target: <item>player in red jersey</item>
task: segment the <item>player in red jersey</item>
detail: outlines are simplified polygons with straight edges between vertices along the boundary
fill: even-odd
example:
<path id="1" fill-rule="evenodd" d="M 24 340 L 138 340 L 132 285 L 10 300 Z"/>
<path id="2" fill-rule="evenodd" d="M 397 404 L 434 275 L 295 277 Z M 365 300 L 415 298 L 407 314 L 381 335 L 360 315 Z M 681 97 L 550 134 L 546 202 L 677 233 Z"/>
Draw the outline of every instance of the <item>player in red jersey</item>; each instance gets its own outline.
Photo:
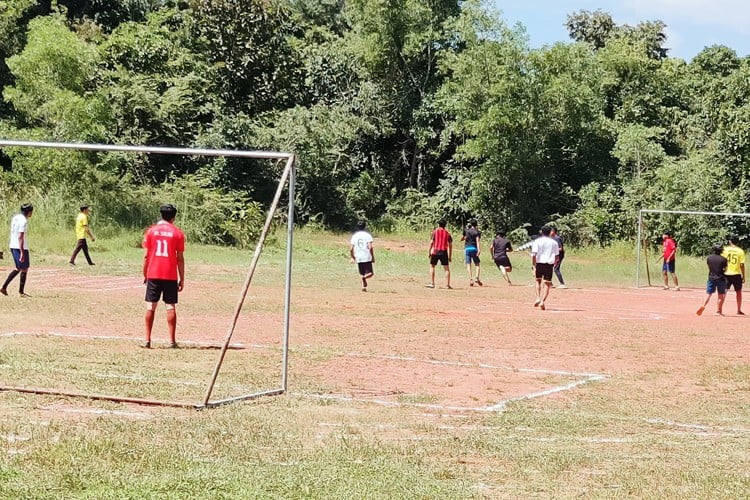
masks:
<path id="1" fill-rule="evenodd" d="M 178 292 L 182 291 L 184 286 L 184 260 L 185 238 L 184 234 L 174 223 L 177 211 L 173 205 L 169 204 L 160 206 L 161 220 L 147 229 L 142 245 L 145 251 L 143 269 L 144 281 L 147 285 L 145 298 L 147 309 L 145 315 L 146 337 L 143 347 L 151 348 L 151 334 L 158 302 L 162 296 L 166 305 L 167 317 L 171 348 L 176 348 L 176 325 L 177 321 L 176 306 L 178 299 Z"/>

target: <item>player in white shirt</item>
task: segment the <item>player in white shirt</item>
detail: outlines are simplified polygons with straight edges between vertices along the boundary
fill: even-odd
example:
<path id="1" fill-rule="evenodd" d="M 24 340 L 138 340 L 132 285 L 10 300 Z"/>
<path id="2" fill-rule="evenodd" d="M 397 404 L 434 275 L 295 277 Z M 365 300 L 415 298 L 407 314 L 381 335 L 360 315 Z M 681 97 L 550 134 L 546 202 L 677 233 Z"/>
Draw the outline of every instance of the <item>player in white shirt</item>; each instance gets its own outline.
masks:
<path id="1" fill-rule="evenodd" d="M 371 278 L 374 274 L 373 267 L 375 260 L 373 246 L 373 239 L 370 233 L 365 230 L 366 225 L 366 221 L 358 221 L 356 232 L 352 236 L 350 244 L 350 253 L 352 261 L 358 264 L 358 270 L 361 280 L 363 293 L 367 291 L 367 279 Z"/>
<path id="2" fill-rule="evenodd" d="M 27 233 L 27 229 L 28 219 L 33 215 L 33 205 L 24 203 L 21 207 L 21 212 L 15 215 L 12 219 L 10 229 L 10 237 L 9 246 L 14 260 L 15 266 L 14 270 L 10 272 L 0 291 L 2 295 L 8 295 L 7 288 L 16 276 L 20 274 L 19 285 L 19 293 L 21 297 L 29 297 L 25 292 L 25 287 L 28 270 L 30 266 L 30 260 Z"/>
<path id="3" fill-rule="evenodd" d="M 559 250 L 558 244 L 554 239 L 550 237 L 551 231 L 551 227 L 545 226 L 541 230 L 541 235 L 533 241 L 531 250 L 532 258 L 532 264 L 536 281 L 536 300 L 533 307 L 538 307 L 542 310 L 546 309 L 545 302 L 549 294 L 552 282 L 553 269 L 558 260 Z M 542 280 L 544 283 L 544 292 L 542 296 Z"/>

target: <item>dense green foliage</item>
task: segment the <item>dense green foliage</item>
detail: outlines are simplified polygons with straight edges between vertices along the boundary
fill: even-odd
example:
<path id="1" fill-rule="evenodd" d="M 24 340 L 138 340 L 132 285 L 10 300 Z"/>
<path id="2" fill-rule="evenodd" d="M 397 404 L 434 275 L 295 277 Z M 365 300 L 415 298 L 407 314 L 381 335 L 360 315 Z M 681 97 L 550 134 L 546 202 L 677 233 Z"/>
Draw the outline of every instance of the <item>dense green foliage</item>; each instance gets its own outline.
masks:
<path id="1" fill-rule="evenodd" d="M 98 2 L 9 0 L 0 7 L 0 136 L 8 138 L 169 146 L 283 150 L 298 153 L 297 219 L 338 229 L 363 216 L 386 227 L 431 225 L 438 216 L 448 216 L 456 225 L 473 216 L 485 227 L 535 228 L 552 220 L 562 227 L 571 242 L 602 244 L 634 236 L 636 215 L 639 208 L 749 212 L 750 152 L 750 61 L 724 46 L 708 47 L 689 62 L 669 57 L 664 23 L 657 20 L 619 27 L 605 11 L 571 13 L 566 21 L 572 42 L 531 50 L 522 27 L 507 27 L 501 15 L 479 0 L 102 0 Z M 196 227 L 193 237 L 205 242 L 247 244 L 245 205 L 258 211 L 273 195 L 280 166 L 262 161 L 6 149 L 0 159 L 0 187 L 8 204 L 55 192 L 75 206 L 82 200 L 105 208 L 102 217 L 113 225 L 134 226 L 181 181 L 184 204 L 195 212 L 218 210 L 208 228 Z M 684 249 L 698 251 L 730 231 L 749 232 L 745 219 L 694 219 L 654 217 L 648 221 L 649 238 L 670 226 Z"/>

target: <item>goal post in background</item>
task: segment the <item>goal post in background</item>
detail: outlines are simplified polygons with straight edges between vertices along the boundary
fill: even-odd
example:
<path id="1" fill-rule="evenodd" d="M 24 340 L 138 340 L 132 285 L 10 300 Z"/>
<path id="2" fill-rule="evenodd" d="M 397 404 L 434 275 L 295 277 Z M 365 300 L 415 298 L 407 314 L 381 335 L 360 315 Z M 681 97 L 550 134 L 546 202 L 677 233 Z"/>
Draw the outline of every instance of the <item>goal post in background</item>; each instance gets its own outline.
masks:
<path id="1" fill-rule="evenodd" d="M 118 152 L 192 156 L 230 157 L 285 161 L 285 166 L 280 178 L 273 200 L 270 206 L 247 273 L 235 306 L 231 320 L 203 398 L 199 403 L 179 402 L 70 391 L 56 389 L 1 386 L 0 391 L 7 391 L 75 397 L 150 405 L 195 408 L 209 408 L 234 402 L 282 394 L 287 391 L 289 338 L 291 295 L 292 246 L 293 240 L 296 157 L 293 153 L 258 151 L 140 146 L 44 142 L 11 140 L 0 139 L 0 148 L 9 147 L 63 149 L 85 151 Z M 279 386 L 256 392 L 219 400 L 211 401 L 211 395 L 233 335 L 268 234 L 275 212 L 288 182 L 288 203 L 286 255 L 281 364 Z"/>
<path id="2" fill-rule="evenodd" d="M 635 286 L 640 288 L 641 256 L 643 252 L 645 252 L 647 247 L 643 245 L 644 231 L 644 225 L 643 218 L 644 214 L 669 214 L 699 216 L 741 217 L 750 217 L 750 213 L 713 212 L 707 211 L 666 210 L 656 209 L 641 209 L 638 214 L 637 233 L 636 281 Z M 648 261 L 646 261 L 646 267 L 648 272 Z M 650 278 L 649 283 L 650 286 Z"/>

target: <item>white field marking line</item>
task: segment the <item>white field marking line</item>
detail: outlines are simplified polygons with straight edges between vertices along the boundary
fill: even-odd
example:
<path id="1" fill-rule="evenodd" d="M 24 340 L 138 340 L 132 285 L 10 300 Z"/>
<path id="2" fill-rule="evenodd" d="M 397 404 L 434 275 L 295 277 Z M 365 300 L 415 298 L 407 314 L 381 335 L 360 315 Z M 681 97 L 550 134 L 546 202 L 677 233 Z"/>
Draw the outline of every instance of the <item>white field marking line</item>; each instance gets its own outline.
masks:
<path id="1" fill-rule="evenodd" d="M 9 332 L 0 334 L 0 337 L 31 336 L 43 336 L 63 338 L 89 339 L 100 340 L 116 340 L 139 341 L 143 339 L 133 337 L 117 336 L 95 335 L 77 334 L 54 332 L 41 333 L 23 332 Z M 200 347 L 211 347 L 220 348 L 222 344 L 207 342 L 200 342 L 187 340 L 177 343 L 184 345 L 190 345 Z M 239 349 L 248 348 L 269 349 L 274 346 L 258 344 L 229 344 L 229 348 Z"/>
<path id="2" fill-rule="evenodd" d="M 703 432 L 717 432 L 743 434 L 750 434 L 750 428 L 736 427 L 728 427 L 717 425 L 711 425 L 679 422 L 671 420 L 655 418 L 641 417 L 631 417 L 615 415 L 580 413 L 578 414 L 584 417 L 595 418 L 600 418 L 630 422 L 642 422 L 654 425 L 659 425 Z M 545 410 L 536 410 L 542 413 L 549 413 Z"/>
<path id="3" fill-rule="evenodd" d="M 373 358 L 407 362 L 423 363 L 436 365 L 460 367 L 513 371 L 544 374 L 580 377 L 594 377 L 607 378 L 602 374 L 574 372 L 559 370 L 553 370 L 526 368 L 516 368 L 509 366 L 493 365 L 481 363 L 472 363 L 453 361 L 435 360 L 404 356 L 380 355 L 367 354 L 363 353 L 350 352 L 345 354 L 346 356 L 366 358 Z"/>
<path id="4" fill-rule="evenodd" d="M 90 408 L 82 408 L 78 409 L 53 407 L 36 407 L 39 409 L 45 411 L 69 413 L 91 414 L 98 415 L 108 415 L 130 417 L 145 420 L 155 418 L 151 414 L 139 412 L 116 410 L 110 410 Z"/>

